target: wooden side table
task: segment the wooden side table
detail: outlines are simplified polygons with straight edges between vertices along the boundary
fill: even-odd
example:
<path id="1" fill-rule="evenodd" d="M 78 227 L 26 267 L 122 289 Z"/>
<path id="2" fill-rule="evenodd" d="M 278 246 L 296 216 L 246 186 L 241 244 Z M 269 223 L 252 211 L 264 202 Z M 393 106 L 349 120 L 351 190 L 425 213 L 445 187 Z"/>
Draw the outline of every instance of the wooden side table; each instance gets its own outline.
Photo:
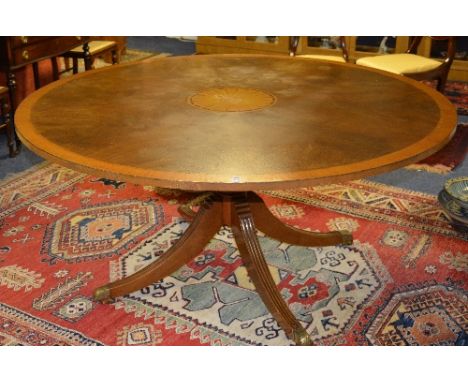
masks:
<path id="1" fill-rule="evenodd" d="M 42 60 L 56 57 L 78 46 L 83 46 L 86 67 L 90 68 L 91 64 L 88 45 L 89 37 L 74 36 L 36 36 L 32 37 L 24 36 L 5 36 L 0 38 L 0 71 L 5 73 L 9 95 L 10 105 L 10 121 L 14 132 L 14 121 L 12 117 L 17 107 L 15 94 L 17 85 L 15 72 L 24 66 L 32 64 L 34 73 L 36 89 L 40 87 L 37 63 Z M 55 60 L 53 61 L 54 67 L 54 78 L 58 78 L 58 68 Z M 16 156 L 21 142 L 16 137 L 16 148 L 14 152 Z"/>

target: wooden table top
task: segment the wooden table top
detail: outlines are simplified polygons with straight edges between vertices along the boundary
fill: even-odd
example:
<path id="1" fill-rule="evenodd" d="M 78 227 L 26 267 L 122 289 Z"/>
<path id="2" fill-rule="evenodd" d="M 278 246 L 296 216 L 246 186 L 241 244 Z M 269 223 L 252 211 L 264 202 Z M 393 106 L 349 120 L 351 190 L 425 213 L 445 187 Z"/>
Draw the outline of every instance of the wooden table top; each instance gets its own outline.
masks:
<path id="1" fill-rule="evenodd" d="M 456 123 L 456 109 L 446 98 L 427 86 L 407 78 L 359 66 L 288 57 L 252 55 L 209 55 L 158 58 L 91 71 L 58 81 L 35 92 L 22 103 L 16 113 L 15 120 L 18 133 L 25 145 L 43 157 L 77 170 L 105 177 L 164 187 L 192 190 L 231 191 L 264 190 L 305 186 L 341 181 L 382 173 L 422 159 L 440 149 L 454 134 Z"/>

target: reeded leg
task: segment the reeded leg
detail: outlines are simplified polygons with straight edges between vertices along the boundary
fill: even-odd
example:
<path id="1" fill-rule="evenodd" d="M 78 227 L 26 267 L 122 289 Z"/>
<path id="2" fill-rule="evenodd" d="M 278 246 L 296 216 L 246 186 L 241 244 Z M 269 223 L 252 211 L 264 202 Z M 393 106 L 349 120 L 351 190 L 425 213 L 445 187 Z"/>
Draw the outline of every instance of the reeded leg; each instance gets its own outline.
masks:
<path id="1" fill-rule="evenodd" d="M 191 224 L 180 239 L 163 255 L 157 260 L 130 276 L 98 288 L 94 291 L 94 298 L 100 301 L 107 302 L 116 297 L 131 293 L 158 281 L 174 272 L 199 254 L 218 231 L 222 224 L 222 211 L 220 203 L 208 200 L 201 205 L 194 219 Z"/>
<path id="2" fill-rule="evenodd" d="M 292 313 L 283 299 L 277 288 L 271 275 L 263 254 L 257 237 L 251 209 L 247 198 L 237 194 L 232 200 L 233 206 L 231 225 L 236 243 L 249 275 L 263 301 L 273 316 L 286 333 L 289 338 L 299 345 L 309 345 L 313 343 L 306 331 Z"/>
<path id="3" fill-rule="evenodd" d="M 247 197 L 257 229 L 266 235 L 281 242 L 289 243 L 293 245 L 306 246 L 310 247 L 315 246 L 330 246 L 342 244 L 351 245 L 353 241 L 351 233 L 347 231 L 335 231 L 324 233 L 318 233 L 301 230 L 291 227 L 283 223 L 275 217 L 264 203 L 262 199 L 253 192 L 249 192 Z"/>

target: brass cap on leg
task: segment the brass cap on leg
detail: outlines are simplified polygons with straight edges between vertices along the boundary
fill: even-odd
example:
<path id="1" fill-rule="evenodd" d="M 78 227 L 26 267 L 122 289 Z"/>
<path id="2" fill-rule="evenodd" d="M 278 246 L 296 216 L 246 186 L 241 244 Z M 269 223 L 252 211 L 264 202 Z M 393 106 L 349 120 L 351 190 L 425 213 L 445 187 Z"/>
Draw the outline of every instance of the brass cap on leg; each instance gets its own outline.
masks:
<path id="1" fill-rule="evenodd" d="M 301 328 L 301 329 L 294 330 L 292 333 L 291 339 L 299 346 L 308 346 L 312 345 L 312 341 L 309 335 L 305 329 Z"/>
<path id="2" fill-rule="evenodd" d="M 345 245 L 352 245 L 353 243 L 353 238 L 352 233 L 346 230 L 340 230 L 342 231 L 338 231 L 341 233 L 343 242 L 342 244 Z"/>
<path id="3" fill-rule="evenodd" d="M 108 303 L 112 302 L 112 299 L 110 295 L 110 290 L 107 286 L 103 286 L 98 288 L 94 291 L 94 292 L 93 296 L 96 301 L 99 301 L 103 303 Z"/>

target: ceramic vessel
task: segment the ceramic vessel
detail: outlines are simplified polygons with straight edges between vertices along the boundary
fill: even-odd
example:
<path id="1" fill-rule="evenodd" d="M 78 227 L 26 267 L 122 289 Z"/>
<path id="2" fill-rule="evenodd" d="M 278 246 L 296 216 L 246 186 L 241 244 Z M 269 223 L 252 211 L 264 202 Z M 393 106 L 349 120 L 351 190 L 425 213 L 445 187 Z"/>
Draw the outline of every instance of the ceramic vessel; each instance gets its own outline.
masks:
<path id="1" fill-rule="evenodd" d="M 451 179 L 446 182 L 443 189 L 447 192 L 450 197 L 457 201 L 463 208 L 468 209 L 468 176 L 463 176 Z"/>
<path id="2" fill-rule="evenodd" d="M 441 205 L 448 216 L 452 224 L 455 229 L 460 230 L 464 232 L 468 232 L 468 209 L 465 208 L 444 189 L 440 192 L 438 196 L 438 200 Z"/>

